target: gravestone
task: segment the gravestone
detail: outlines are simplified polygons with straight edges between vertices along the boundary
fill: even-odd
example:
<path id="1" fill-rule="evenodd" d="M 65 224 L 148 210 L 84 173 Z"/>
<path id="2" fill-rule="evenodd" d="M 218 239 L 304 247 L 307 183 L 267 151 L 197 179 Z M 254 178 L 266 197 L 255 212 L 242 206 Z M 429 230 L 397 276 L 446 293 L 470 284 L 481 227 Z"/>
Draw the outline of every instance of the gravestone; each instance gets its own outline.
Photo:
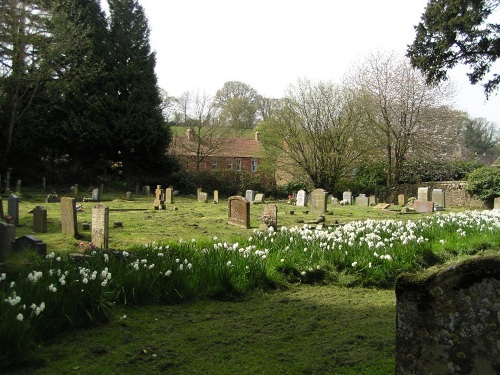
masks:
<path id="1" fill-rule="evenodd" d="M 399 194 L 398 197 L 398 205 L 401 206 L 405 206 L 407 202 L 406 201 L 406 196 L 403 194 Z"/>
<path id="2" fill-rule="evenodd" d="M 273 224 L 272 226 L 276 229 L 278 226 L 278 209 L 276 205 L 272 204 L 266 204 L 264 207 L 264 211 L 262 212 L 266 215 L 269 215 L 272 219 L 273 220 Z"/>
<path id="3" fill-rule="evenodd" d="M 173 204 L 173 189 L 170 187 L 165 190 L 165 203 L 168 204 Z"/>
<path id="4" fill-rule="evenodd" d="M 339 201 L 338 198 L 336 198 L 332 196 L 331 200 L 331 204 L 335 206 L 338 206 L 339 205 Z"/>
<path id="5" fill-rule="evenodd" d="M 206 192 L 199 192 L 198 195 L 198 202 L 203 203 L 207 203 L 208 201 L 208 193 Z"/>
<path id="6" fill-rule="evenodd" d="M 61 197 L 61 223 L 62 233 L 74 237 L 78 234 L 77 222 L 76 199 L 68 197 Z"/>
<path id="7" fill-rule="evenodd" d="M 401 275 L 396 282 L 396 375 L 419 374 L 498 374 L 500 367 L 500 331 L 499 327 L 500 307 L 500 256 L 492 257 L 477 257 L 430 275 L 418 277 L 414 275 Z"/>
<path id="8" fill-rule="evenodd" d="M 255 195 L 254 204 L 259 203 L 264 203 L 265 197 L 266 196 L 262 193 L 259 193 Z"/>
<path id="9" fill-rule="evenodd" d="M 253 203 L 253 202 L 255 198 L 256 192 L 252 190 L 246 190 L 245 197 L 245 199 L 251 203 Z"/>
<path id="10" fill-rule="evenodd" d="M 12 247 L 15 240 L 16 233 L 16 229 L 15 225 L 6 223 L 0 220 L 0 261 L 5 261 L 12 251 Z"/>
<path id="11" fill-rule="evenodd" d="M 39 232 L 43 233 L 47 232 L 47 211 L 44 206 L 36 206 L 33 211 L 33 229 L 35 232 Z"/>
<path id="12" fill-rule="evenodd" d="M 316 189 L 311 192 L 311 210 L 313 214 L 321 214 L 326 212 L 327 202 L 327 193 L 325 190 L 321 189 Z"/>
<path id="13" fill-rule="evenodd" d="M 245 228 L 247 229 L 250 228 L 250 202 L 244 198 L 240 196 L 233 196 L 228 198 L 228 222 L 229 224 Z"/>
<path id="14" fill-rule="evenodd" d="M 345 205 L 346 204 L 351 205 L 353 197 L 352 196 L 352 192 L 348 191 L 344 191 L 346 192 L 343 192 L 343 199 L 342 199 Z"/>
<path id="15" fill-rule="evenodd" d="M 376 205 L 377 203 L 377 199 L 375 195 L 370 195 L 369 200 L 369 205 L 372 206 Z"/>
<path id="16" fill-rule="evenodd" d="M 432 199 L 431 199 L 434 204 L 436 209 L 441 208 L 445 208 L 445 191 L 441 189 L 433 189 L 432 192 Z"/>
<path id="17" fill-rule="evenodd" d="M 196 194 L 198 200 L 198 197 L 199 193 L 203 192 L 202 191 L 202 189 L 200 186 L 198 189 L 197 187 Z"/>
<path id="18" fill-rule="evenodd" d="M 73 190 L 74 196 L 77 200 L 79 196 L 79 186 L 78 184 L 74 184 L 73 186 Z"/>
<path id="19" fill-rule="evenodd" d="M 355 204 L 359 206 L 368 206 L 369 204 L 369 198 L 364 194 L 360 194 L 359 196 L 355 198 Z"/>
<path id="20" fill-rule="evenodd" d="M 32 250 L 36 251 L 38 255 L 43 256 L 47 255 L 46 244 L 42 242 L 42 240 L 34 236 L 30 235 L 27 235 L 20 237 L 15 240 L 15 251 Z"/>
<path id="21" fill-rule="evenodd" d="M 19 198 L 15 195 L 10 195 L 8 199 L 8 215 L 10 215 L 13 219 L 12 225 L 13 224 L 19 227 Z"/>
<path id="22" fill-rule="evenodd" d="M 434 203 L 430 201 L 423 201 L 417 200 L 415 201 L 414 202 L 413 207 L 416 213 L 429 213 L 434 211 Z"/>
<path id="23" fill-rule="evenodd" d="M 157 185 L 157 187 L 155 191 L 155 198 L 153 204 L 155 210 L 161 209 L 159 208 L 166 209 L 165 200 L 165 190 L 163 190 L 161 185 Z"/>
<path id="24" fill-rule="evenodd" d="M 92 208 L 92 241 L 95 246 L 99 249 L 108 249 L 109 239 L 109 207 L 101 203 L 99 203 Z"/>
<path id="25" fill-rule="evenodd" d="M 128 201 L 131 201 L 132 199 L 132 193 L 129 191 L 127 191 L 125 195 L 125 199 Z"/>
<path id="26" fill-rule="evenodd" d="M 218 204 L 219 202 L 219 194 L 218 190 L 214 190 L 214 197 L 213 202 L 214 204 Z"/>
<path id="27" fill-rule="evenodd" d="M 305 190 L 302 189 L 297 192 L 296 205 L 296 206 L 300 207 L 304 207 L 307 206 L 308 202 L 307 199 L 307 194 Z"/>
<path id="28" fill-rule="evenodd" d="M 421 187 L 419 188 L 418 189 L 417 200 L 422 201 L 429 201 L 430 199 L 429 195 L 430 191 L 429 187 Z"/>
<path id="29" fill-rule="evenodd" d="M 500 209 L 500 197 L 496 197 L 495 199 L 494 197 L 494 209 Z M 0 204 L 1 202 L 1 197 L 0 199 Z"/>
<path id="30" fill-rule="evenodd" d="M 45 200 L 45 203 L 53 203 L 60 202 L 60 201 L 59 197 L 55 194 L 48 194 Z"/>
<path id="31" fill-rule="evenodd" d="M 91 200 L 95 202 L 99 202 L 101 200 L 100 197 L 100 189 L 96 188 L 94 189 L 92 189 L 92 193 Z"/>
<path id="32" fill-rule="evenodd" d="M 21 180 L 17 180 L 16 188 L 16 192 L 18 195 L 21 194 L 21 188 L 22 182 Z"/>
<path id="33" fill-rule="evenodd" d="M 143 186 L 142 190 L 142 194 L 146 196 L 150 196 L 150 186 L 148 185 L 144 185 L 146 186 Z"/>

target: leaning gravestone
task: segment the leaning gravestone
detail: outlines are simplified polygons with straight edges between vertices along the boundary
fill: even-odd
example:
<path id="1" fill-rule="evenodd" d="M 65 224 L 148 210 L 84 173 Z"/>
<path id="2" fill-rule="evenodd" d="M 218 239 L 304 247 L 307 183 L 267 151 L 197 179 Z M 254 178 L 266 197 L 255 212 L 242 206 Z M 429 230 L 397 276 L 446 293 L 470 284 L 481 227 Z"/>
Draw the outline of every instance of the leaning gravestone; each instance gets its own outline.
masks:
<path id="1" fill-rule="evenodd" d="M 75 237 L 78 233 L 77 222 L 76 199 L 68 197 L 61 197 L 61 223 L 62 233 L 68 235 Z"/>
<path id="2" fill-rule="evenodd" d="M 253 203 L 253 202 L 255 198 L 256 192 L 252 190 L 246 190 L 245 197 L 245 199 L 251 203 Z"/>
<path id="3" fill-rule="evenodd" d="M 435 205 L 437 209 L 439 207 L 441 208 L 445 208 L 445 191 L 441 189 L 433 189 L 432 192 L 432 201 Z"/>
<path id="4" fill-rule="evenodd" d="M 434 203 L 430 201 L 423 201 L 417 200 L 415 201 L 414 202 L 413 207 L 416 213 L 429 213 L 434 211 Z"/>
<path id="5" fill-rule="evenodd" d="M 12 247 L 15 240 L 16 234 L 16 226 L 12 224 L 8 224 L 4 222 L 0 221 L 0 261 L 5 261 L 12 251 Z"/>
<path id="6" fill-rule="evenodd" d="M 108 249 L 109 239 L 109 207 L 103 204 L 96 204 L 92 209 L 92 241 L 94 245 L 98 248 L 103 249 Z"/>
<path id="7" fill-rule="evenodd" d="M 327 202 L 327 193 L 325 190 L 321 189 L 316 189 L 311 192 L 311 210 L 313 214 L 321 214 L 326 212 Z"/>
<path id="8" fill-rule="evenodd" d="M 240 196 L 233 196 L 228 198 L 228 222 L 229 224 L 245 228 L 247 229 L 250 228 L 250 202 L 244 198 Z"/>
<path id="9" fill-rule="evenodd" d="M 300 207 L 304 207 L 307 206 L 307 194 L 305 190 L 302 189 L 297 192 L 296 202 L 296 206 Z"/>
<path id="10" fill-rule="evenodd" d="M 369 204 L 369 198 L 364 194 L 360 194 L 359 196 L 355 198 L 355 204 L 359 206 L 368 206 Z"/>
<path id="11" fill-rule="evenodd" d="M 14 195 L 10 195 L 8 199 L 8 215 L 10 215 L 13 219 L 13 224 L 17 226 L 19 226 L 19 198 Z"/>
<path id="12" fill-rule="evenodd" d="M 47 232 L 47 210 L 42 206 L 36 206 L 33 211 L 33 229 L 35 232 L 39 232 L 43 233 Z"/>
<path id="13" fill-rule="evenodd" d="M 421 187 L 419 188 L 418 189 L 417 200 L 422 201 L 429 201 L 430 196 L 429 198 L 430 188 L 428 187 Z"/>
<path id="14" fill-rule="evenodd" d="M 352 192 L 348 191 L 344 191 L 346 192 L 343 192 L 343 202 L 346 204 L 351 205 L 353 197 L 352 196 Z"/>
<path id="15" fill-rule="evenodd" d="M 499 374 L 500 364 L 500 301 L 500 256 L 474 258 L 431 275 L 417 277 L 413 274 L 401 275 L 396 282 L 396 375 L 422 374 L 473 374 L 482 375 Z"/>

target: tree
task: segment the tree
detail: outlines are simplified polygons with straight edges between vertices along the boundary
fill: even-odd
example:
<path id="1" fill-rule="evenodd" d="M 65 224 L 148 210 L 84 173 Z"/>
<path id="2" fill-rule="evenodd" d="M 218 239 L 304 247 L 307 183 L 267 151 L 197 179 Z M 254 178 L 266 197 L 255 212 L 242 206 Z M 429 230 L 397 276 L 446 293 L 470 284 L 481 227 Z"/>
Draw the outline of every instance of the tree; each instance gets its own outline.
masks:
<path id="1" fill-rule="evenodd" d="M 281 103 L 281 107 L 275 110 L 270 118 L 261 125 L 261 138 L 266 151 L 279 156 L 277 160 L 277 168 L 290 173 L 298 180 L 301 174 L 305 174 L 315 186 L 333 190 L 339 179 L 351 170 L 353 162 L 359 158 L 363 151 L 365 142 L 361 141 L 363 132 L 358 128 L 361 121 L 362 114 L 357 97 L 344 88 L 328 83 L 320 82 L 314 85 L 309 81 L 301 81 L 291 87 L 287 95 Z"/>
<path id="2" fill-rule="evenodd" d="M 426 76 L 428 83 L 437 83 L 447 79 L 447 72 L 461 62 L 471 67 L 471 71 L 468 75 L 471 84 L 476 84 L 486 77 L 495 62 L 500 55 L 500 23 L 488 23 L 488 18 L 500 4 L 499 0 L 430 0 L 420 22 L 416 27 L 416 36 L 413 44 L 408 47 L 407 53 L 413 66 L 420 69 Z M 500 75 L 493 73 L 486 81 L 484 88 L 487 97 L 498 88 L 500 81 Z"/>
<path id="3" fill-rule="evenodd" d="M 260 97 L 256 90 L 244 83 L 236 81 L 225 82 L 223 87 L 217 91 L 214 101 L 214 105 L 220 109 L 220 114 L 221 122 L 226 125 L 234 128 L 249 129 L 253 128 L 256 124 L 256 115 L 259 108 Z"/>
<path id="4" fill-rule="evenodd" d="M 108 69 L 110 78 L 107 89 L 107 96 L 108 100 L 106 104 L 109 115 L 110 132 L 112 136 L 107 146 L 109 160 L 122 163 L 124 175 L 132 175 L 152 169 L 164 158 L 170 137 L 170 131 L 166 124 L 162 114 L 162 101 L 157 84 L 157 78 L 154 71 L 156 62 L 155 53 L 151 51 L 149 41 L 150 31 L 143 9 L 136 0 L 109 0 L 110 20 L 110 33 L 111 49 Z"/>
<path id="5" fill-rule="evenodd" d="M 468 118 L 465 123 L 463 133 L 463 141 L 466 148 L 472 153 L 476 155 L 482 155 L 498 145 L 499 141 L 498 130 L 494 123 L 489 122 L 483 118 L 478 118 L 472 119 Z"/>
<path id="6" fill-rule="evenodd" d="M 444 141 L 449 141 L 457 131 L 453 131 L 453 121 L 449 121 L 451 112 L 448 107 L 441 106 L 448 93 L 441 87 L 431 87 L 427 85 L 423 76 L 416 69 L 412 68 L 406 59 L 397 59 L 393 54 L 387 55 L 379 53 L 371 56 L 349 77 L 351 88 L 364 97 L 365 116 L 364 121 L 372 136 L 371 143 L 386 158 L 387 170 L 387 186 L 393 186 L 398 183 L 405 159 L 411 154 L 427 158 L 438 155 Z"/>

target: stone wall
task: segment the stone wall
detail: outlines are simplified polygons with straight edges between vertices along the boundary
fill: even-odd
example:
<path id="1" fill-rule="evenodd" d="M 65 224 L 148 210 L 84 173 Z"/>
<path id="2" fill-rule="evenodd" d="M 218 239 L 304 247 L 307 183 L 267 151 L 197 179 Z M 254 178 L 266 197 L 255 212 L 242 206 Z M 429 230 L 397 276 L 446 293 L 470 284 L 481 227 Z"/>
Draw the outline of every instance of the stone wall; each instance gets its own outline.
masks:
<path id="1" fill-rule="evenodd" d="M 414 275 L 401 275 L 396 281 L 396 296 L 397 300 L 396 311 L 397 328 L 396 339 L 396 374 L 402 375 L 411 374 L 468 374 L 487 375 L 500 374 L 500 256 L 475 258 L 426 277 L 419 278 Z"/>

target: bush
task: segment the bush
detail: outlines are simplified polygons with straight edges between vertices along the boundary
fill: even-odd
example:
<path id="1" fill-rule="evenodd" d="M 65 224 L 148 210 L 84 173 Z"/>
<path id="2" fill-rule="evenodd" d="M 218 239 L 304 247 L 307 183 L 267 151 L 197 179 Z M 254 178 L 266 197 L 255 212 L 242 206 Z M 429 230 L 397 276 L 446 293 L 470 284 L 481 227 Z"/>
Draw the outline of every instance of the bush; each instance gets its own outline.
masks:
<path id="1" fill-rule="evenodd" d="M 500 196 L 500 169 L 492 167 L 483 167 L 475 170 L 468 175 L 467 182 L 466 191 L 470 194 L 486 203 L 490 209 L 493 205 L 494 198 Z"/>

